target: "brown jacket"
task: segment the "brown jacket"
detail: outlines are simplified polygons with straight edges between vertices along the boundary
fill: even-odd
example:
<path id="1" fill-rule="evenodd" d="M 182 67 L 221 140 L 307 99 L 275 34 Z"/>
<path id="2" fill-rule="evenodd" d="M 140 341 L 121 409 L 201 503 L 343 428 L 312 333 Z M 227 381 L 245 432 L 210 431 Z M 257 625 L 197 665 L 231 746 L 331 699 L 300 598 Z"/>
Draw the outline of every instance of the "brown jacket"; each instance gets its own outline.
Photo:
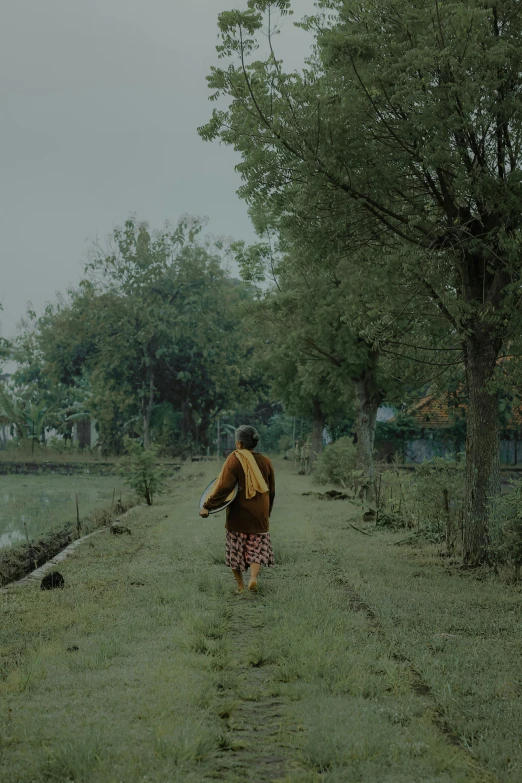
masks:
<path id="1" fill-rule="evenodd" d="M 263 455 L 258 453 L 252 453 L 269 488 L 269 493 L 257 493 L 255 497 L 247 500 L 245 492 L 245 473 L 237 457 L 232 452 L 226 460 L 221 475 L 221 479 L 210 496 L 203 505 L 209 511 L 222 505 L 237 483 L 239 486 L 239 491 L 236 498 L 227 509 L 226 528 L 232 532 L 256 533 L 256 534 L 269 532 L 269 517 L 271 513 L 275 495 L 275 480 L 274 471 L 271 461 Z"/>

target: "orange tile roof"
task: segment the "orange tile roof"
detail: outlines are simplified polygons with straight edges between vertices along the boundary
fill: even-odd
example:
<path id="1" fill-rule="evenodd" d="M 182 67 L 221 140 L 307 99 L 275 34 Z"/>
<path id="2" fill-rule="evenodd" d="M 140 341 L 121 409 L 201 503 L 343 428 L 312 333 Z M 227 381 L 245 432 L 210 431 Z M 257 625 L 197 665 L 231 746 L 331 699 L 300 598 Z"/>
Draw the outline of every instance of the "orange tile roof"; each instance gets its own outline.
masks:
<path id="1" fill-rule="evenodd" d="M 454 417 L 452 414 L 460 412 L 461 416 L 465 411 L 465 405 L 457 402 L 447 397 L 438 398 L 433 395 L 430 395 L 423 398 L 414 406 L 408 410 L 408 414 L 414 418 L 420 427 L 431 429 L 438 429 L 449 428 L 454 425 Z"/>
<path id="2" fill-rule="evenodd" d="M 440 429 L 451 428 L 454 424 L 457 417 L 464 416 L 466 411 L 466 404 L 448 395 L 441 397 L 437 397 L 434 395 L 428 395 L 423 398 L 408 410 L 407 414 L 413 418 L 419 426 L 425 429 Z M 511 413 L 511 417 L 508 424 L 503 426 L 504 429 L 517 429 L 522 427 L 522 407 L 514 407 Z"/>
<path id="3" fill-rule="evenodd" d="M 517 407 L 519 408 L 514 408 L 512 411 L 512 415 L 511 417 L 510 424 L 514 424 L 518 425 L 519 428 L 522 423 L 522 407 Z"/>

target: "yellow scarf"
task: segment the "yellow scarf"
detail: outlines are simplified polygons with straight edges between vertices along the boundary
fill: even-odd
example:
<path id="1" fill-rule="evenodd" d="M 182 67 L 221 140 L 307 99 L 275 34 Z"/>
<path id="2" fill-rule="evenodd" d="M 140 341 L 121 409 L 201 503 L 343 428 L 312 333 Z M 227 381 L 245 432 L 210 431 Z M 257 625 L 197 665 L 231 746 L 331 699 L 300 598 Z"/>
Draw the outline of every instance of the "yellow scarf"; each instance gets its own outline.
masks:
<path id="1" fill-rule="evenodd" d="M 264 493 L 270 491 L 264 479 L 257 463 L 251 451 L 244 449 L 234 451 L 244 470 L 246 481 L 245 491 L 247 500 L 255 497 L 256 493 Z"/>

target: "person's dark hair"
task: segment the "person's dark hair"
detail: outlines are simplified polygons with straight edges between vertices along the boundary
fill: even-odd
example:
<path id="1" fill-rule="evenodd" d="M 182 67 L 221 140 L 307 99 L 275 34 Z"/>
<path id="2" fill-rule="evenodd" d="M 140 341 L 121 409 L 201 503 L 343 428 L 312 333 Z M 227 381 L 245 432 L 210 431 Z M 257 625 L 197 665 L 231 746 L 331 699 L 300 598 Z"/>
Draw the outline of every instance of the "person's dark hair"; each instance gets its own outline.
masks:
<path id="1" fill-rule="evenodd" d="M 249 425 L 242 425 L 236 429 L 235 434 L 236 441 L 241 442 L 245 448 L 250 450 L 255 448 L 258 444 L 259 440 L 259 435 L 256 429 Z"/>

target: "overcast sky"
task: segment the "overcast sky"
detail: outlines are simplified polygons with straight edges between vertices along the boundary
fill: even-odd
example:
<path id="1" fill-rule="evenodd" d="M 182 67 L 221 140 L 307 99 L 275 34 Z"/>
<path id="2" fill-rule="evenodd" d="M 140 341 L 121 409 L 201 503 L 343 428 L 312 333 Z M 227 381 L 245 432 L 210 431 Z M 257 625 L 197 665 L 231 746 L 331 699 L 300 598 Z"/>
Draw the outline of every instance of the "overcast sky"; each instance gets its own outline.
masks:
<path id="1" fill-rule="evenodd" d="M 216 59 L 218 12 L 246 5 L 246 0 L 3 0 L 0 33 L 0 213 L 1 217 L 0 300 L 3 306 L 1 335 L 11 337 L 30 300 L 38 312 L 59 291 L 79 280 L 86 251 L 93 238 L 104 238 L 133 211 L 157 229 L 167 220 L 175 221 L 184 213 L 209 216 L 211 233 L 249 240 L 254 238 L 245 207 L 235 194 L 239 180 L 233 169 L 237 160 L 232 150 L 200 140 L 196 128 L 209 118 L 211 110 L 205 77 Z M 277 46 L 291 67 L 298 67 L 309 50 L 310 39 L 287 20 Z M 296 19 L 313 10 L 313 0 L 294 0 Z"/>

